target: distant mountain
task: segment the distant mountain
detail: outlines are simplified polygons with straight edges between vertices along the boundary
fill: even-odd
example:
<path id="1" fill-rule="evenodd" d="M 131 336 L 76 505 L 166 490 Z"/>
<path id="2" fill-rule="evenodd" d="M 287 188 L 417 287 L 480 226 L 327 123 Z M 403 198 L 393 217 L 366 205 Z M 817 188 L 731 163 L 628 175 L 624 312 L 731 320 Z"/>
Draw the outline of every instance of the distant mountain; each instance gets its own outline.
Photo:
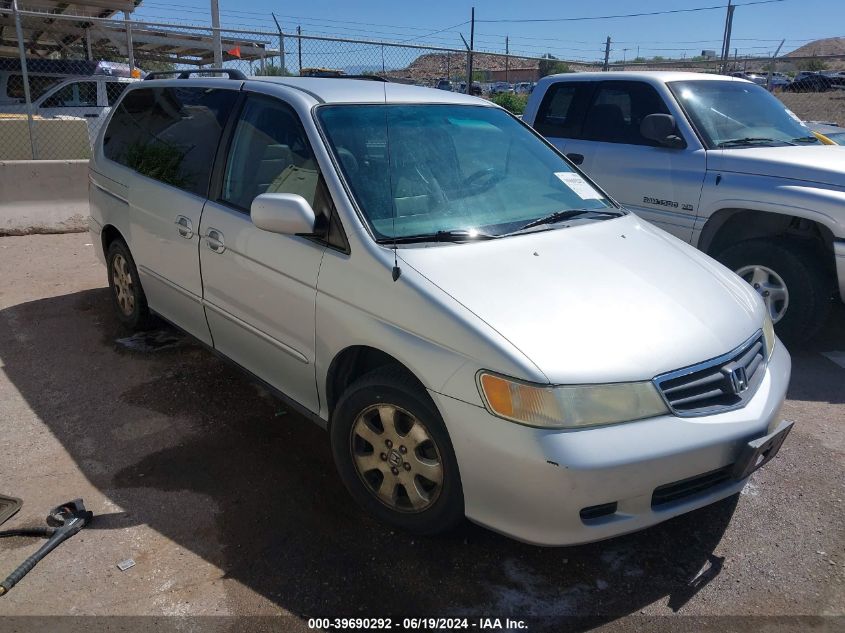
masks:
<path id="1" fill-rule="evenodd" d="M 804 57 L 834 55 L 845 55 L 845 37 L 832 37 L 814 41 L 806 44 L 794 50 L 786 55 L 788 57 Z"/>

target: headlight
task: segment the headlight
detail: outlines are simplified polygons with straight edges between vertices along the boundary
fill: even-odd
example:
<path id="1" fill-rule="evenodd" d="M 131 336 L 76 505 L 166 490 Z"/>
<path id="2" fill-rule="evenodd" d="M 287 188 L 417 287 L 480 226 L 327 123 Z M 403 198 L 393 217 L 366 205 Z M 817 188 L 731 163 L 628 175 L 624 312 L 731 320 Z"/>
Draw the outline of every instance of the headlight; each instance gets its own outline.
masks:
<path id="1" fill-rule="evenodd" d="M 486 407 L 491 413 L 499 417 L 531 426 L 550 428 L 579 428 L 637 420 L 668 413 L 668 409 L 652 382 L 619 383 L 555 387 L 534 385 L 481 371 L 478 377 L 479 388 Z"/>
<path id="2" fill-rule="evenodd" d="M 774 325 L 767 309 L 764 317 L 763 330 L 766 348 L 766 357 L 767 361 L 771 357 L 775 344 L 776 338 L 774 329 Z"/>

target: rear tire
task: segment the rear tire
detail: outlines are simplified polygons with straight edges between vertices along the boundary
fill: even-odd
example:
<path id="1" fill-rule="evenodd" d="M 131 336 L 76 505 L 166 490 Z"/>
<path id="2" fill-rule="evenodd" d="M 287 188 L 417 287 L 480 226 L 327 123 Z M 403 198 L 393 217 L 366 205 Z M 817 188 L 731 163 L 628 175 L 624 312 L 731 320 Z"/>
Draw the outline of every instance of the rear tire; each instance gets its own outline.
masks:
<path id="1" fill-rule="evenodd" d="M 786 240 L 753 239 L 737 243 L 716 254 L 716 259 L 751 283 L 764 298 L 772 316 L 778 336 L 787 343 L 799 343 L 807 341 L 817 334 L 829 315 L 832 292 L 832 281 L 817 253 L 802 245 Z M 786 294 L 786 307 L 783 300 L 775 302 L 771 300 L 781 285 Z M 768 297 L 763 292 L 771 292 Z"/>
<path id="2" fill-rule="evenodd" d="M 415 534 L 430 535 L 449 531 L 464 519 L 464 505 L 459 470 L 450 439 L 441 417 L 425 391 L 402 367 L 392 366 L 377 369 L 359 378 L 342 394 L 332 417 L 330 432 L 333 455 L 340 477 L 352 496 L 361 507 L 382 522 Z"/>
<path id="3" fill-rule="evenodd" d="M 149 309 L 134 260 L 126 244 L 121 239 L 115 239 L 109 246 L 106 258 L 110 293 L 119 319 L 128 328 L 134 330 L 142 330 L 149 329 L 153 324 L 153 319 Z"/>

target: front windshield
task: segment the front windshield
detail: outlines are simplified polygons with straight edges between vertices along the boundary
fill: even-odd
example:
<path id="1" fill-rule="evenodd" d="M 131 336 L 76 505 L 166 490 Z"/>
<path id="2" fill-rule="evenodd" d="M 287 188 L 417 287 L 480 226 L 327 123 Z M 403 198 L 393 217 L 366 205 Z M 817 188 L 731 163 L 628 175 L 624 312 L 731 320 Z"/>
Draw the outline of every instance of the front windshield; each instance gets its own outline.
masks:
<path id="1" fill-rule="evenodd" d="M 558 211 L 615 209 L 612 203 L 569 167 L 561 157 L 534 134 L 501 109 L 482 106 L 426 104 L 422 105 L 335 105 L 318 107 L 318 118 L 355 199 L 377 240 L 462 231 L 497 236 L 516 231 L 528 223 Z"/>
<path id="2" fill-rule="evenodd" d="M 805 125 L 775 97 L 762 87 L 747 82 L 733 81 L 694 80 L 669 82 L 670 89 L 684 109 L 709 149 L 732 147 L 747 147 L 765 145 L 814 144 L 819 142 Z"/>

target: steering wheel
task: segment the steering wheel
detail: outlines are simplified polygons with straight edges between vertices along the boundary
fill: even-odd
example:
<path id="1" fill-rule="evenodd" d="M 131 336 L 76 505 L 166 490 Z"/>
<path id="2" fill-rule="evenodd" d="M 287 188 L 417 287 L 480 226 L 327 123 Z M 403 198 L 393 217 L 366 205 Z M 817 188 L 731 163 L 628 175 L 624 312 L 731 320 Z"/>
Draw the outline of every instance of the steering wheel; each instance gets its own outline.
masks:
<path id="1" fill-rule="evenodd" d="M 504 175 L 497 169 L 493 167 L 487 167 L 472 174 L 466 178 L 464 182 L 465 186 L 482 189 L 488 188 L 500 180 L 501 180 Z"/>

